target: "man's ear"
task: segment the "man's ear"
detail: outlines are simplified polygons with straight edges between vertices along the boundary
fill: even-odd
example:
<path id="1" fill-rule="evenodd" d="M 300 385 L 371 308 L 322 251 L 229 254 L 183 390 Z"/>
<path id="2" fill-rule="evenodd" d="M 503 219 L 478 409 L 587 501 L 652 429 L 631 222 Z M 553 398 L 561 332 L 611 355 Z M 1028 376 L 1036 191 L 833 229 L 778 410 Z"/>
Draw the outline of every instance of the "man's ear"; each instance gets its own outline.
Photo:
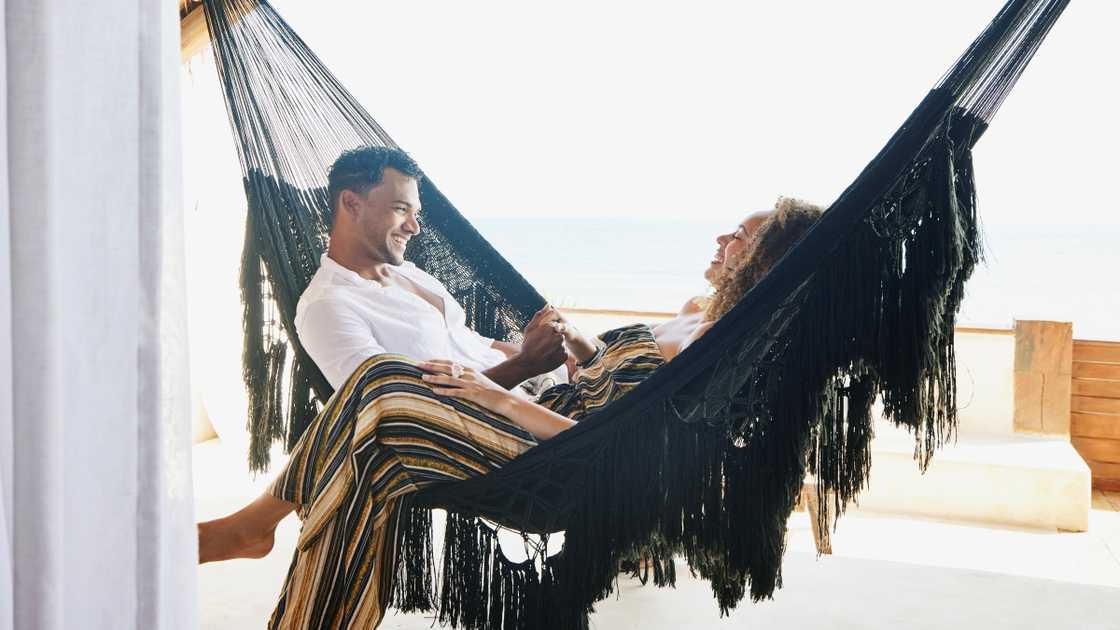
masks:
<path id="1" fill-rule="evenodd" d="M 361 200 L 357 194 L 350 190 L 346 189 L 341 191 L 339 199 L 340 210 L 348 215 L 352 218 L 357 218 L 361 208 Z"/>

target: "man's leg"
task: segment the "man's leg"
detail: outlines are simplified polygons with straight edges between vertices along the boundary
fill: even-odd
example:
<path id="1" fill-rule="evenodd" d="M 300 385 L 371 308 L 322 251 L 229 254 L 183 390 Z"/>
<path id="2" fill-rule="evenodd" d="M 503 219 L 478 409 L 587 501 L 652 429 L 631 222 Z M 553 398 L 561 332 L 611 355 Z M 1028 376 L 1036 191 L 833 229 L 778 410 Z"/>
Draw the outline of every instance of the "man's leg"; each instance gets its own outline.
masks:
<path id="1" fill-rule="evenodd" d="M 271 551 L 276 527 L 283 518 L 296 509 L 296 505 L 275 497 L 266 492 L 242 509 L 228 516 L 198 524 L 199 548 L 199 563 L 242 558 L 262 558 Z"/>
<path id="2" fill-rule="evenodd" d="M 341 390 L 301 439 L 302 448 L 272 485 L 273 497 L 298 506 L 303 522 L 295 556 L 270 628 L 323 627 L 376 627 L 391 589 L 393 549 L 388 549 L 397 499 L 431 484 L 482 475 L 499 467 L 537 443 L 530 434 L 504 418 L 463 402 L 434 395 L 413 362 L 400 356 L 381 355 L 368 361 L 348 382 L 349 393 Z"/>
<path id="3" fill-rule="evenodd" d="M 268 490 L 245 507 L 230 515 L 198 524 L 199 548 L 199 564 L 241 558 L 262 558 L 272 550 L 275 530 L 281 520 L 297 509 L 303 501 L 304 484 L 291 481 L 299 477 L 317 478 L 328 463 L 322 460 L 320 448 L 324 434 L 336 442 L 343 432 L 336 422 L 344 416 L 338 408 L 353 394 L 356 378 L 351 378 L 347 384 L 329 400 L 324 409 L 309 426 L 290 454 L 288 463 L 277 475 Z"/>

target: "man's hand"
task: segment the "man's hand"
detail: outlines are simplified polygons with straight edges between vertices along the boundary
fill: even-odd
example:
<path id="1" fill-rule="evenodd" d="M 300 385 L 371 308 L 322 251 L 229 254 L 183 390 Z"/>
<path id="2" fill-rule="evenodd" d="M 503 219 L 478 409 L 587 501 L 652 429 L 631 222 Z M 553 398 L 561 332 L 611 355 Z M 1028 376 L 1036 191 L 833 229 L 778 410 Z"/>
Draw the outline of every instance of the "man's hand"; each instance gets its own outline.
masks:
<path id="1" fill-rule="evenodd" d="M 520 350 L 517 356 L 526 370 L 530 371 L 532 376 L 548 372 L 562 365 L 568 357 L 565 349 L 562 328 L 556 325 L 559 315 L 552 306 L 547 305 L 536 313 L 523 332 L 523 339 Z"/>
<path id="2" fill-rule="evenodd" d="M 558 314 L 552 307 L 547 305 L 534 315 L 523 331 L 523 341 L 517 353 L 504 362 L 485 371 L 485 375 L 495 382 L 508 389 L 513 387 L 525 380 L 550 371 L 563 364 L 568 357 L 564 343 L 564 336 L 555 321 Z"/>

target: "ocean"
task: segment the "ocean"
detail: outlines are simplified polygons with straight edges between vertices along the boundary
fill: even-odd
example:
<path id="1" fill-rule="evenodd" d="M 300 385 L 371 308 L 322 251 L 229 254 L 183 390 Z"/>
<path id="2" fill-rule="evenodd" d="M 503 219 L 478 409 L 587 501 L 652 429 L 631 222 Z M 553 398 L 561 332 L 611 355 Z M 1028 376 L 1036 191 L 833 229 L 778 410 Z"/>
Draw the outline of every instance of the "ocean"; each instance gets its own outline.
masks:
<path id="1" fill-rule="evenodd" d="M 471 222 L 552 304 L 568 307 L 675 312 L 690 297 L 704 293 L 707 286 L 701 275 L 716 250 L 715 236 L 729 227 L 721 223 L 611 218 L 478 218 Z M 986 258 L 967 285 L 967 295 L 958 320 L 961 325 L 1010 328 L 1014 320 L 1038 319 L 1073 322 L 1076 339 L 1120 340 L 1120 226 L 1072 226 L 1001 225 L 984 227 Z"/>

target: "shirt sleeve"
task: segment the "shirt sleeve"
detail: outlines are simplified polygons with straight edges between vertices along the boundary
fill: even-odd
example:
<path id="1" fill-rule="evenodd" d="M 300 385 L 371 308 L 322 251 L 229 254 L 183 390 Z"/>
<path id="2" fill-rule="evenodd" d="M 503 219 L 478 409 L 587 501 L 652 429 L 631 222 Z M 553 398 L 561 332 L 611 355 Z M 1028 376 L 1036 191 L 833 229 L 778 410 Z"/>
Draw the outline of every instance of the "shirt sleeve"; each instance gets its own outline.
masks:
<path id="1" fill-rule="evenodd" d="M 469 327 L 464 325 L 464 329 L 471 335 L 477 338 L 478 342 L 486 347 L 493 347 L 494 339 L 484 336 L 478 333 Z"/>
<path id="2" fill-rule="evenodd" d="M 351 309 L 330 300 L 317 300 L 306 306 L 297 326 L 297 332 L 304 348 L 335 390 L 339 389 L 359 366 L 370 356 L 387 352 L 374 337 L 368 325 Z"/>

